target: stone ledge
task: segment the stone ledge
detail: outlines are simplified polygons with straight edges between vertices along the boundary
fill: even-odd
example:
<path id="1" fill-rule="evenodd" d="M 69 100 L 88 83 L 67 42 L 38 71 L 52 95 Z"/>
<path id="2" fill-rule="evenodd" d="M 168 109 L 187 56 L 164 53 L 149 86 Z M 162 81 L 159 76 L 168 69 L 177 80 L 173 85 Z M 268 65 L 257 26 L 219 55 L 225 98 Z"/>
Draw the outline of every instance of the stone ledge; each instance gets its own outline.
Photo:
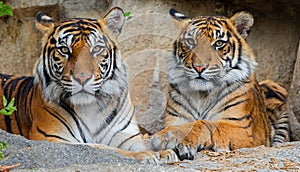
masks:
<path id="1" fill-rule="evenodd" d="M 8 148 L 4 152 L 6 158 L 4 160 L 0 160 L 0 165 L 11 165 L 19 163 L 18 171 L 25 171 L 34 169 L 36 171 L 99 171 L 97 170 L 106 171 L 168 171 L 172 172 L 177 171 L 220 170 L 226 170 L 237 171 L 244 170 L 248 171 L 263 170 L 291 170 L 296 171 L 300 170 L 300 158 L 299 154 L 300 150 L 300 142 L 292 142 L 286 143 L 278 147 L 267 148 L 263 146 L 254 148 L 240 149 L 233 152 L 223 153 L 207 152 L 200 152 L 194 161 L 185 161 L 170 165 L 166 164 L 161 166 L 142 164 L 137 162 L 136 160 L 123 157 L 114 152 L 106 150 L 100 150 L 87 146 L 52 143 L 44 141 L 30 141 L 22 137 L 10 134 L 0 130 L 0 141 L 8 144 Z"/>

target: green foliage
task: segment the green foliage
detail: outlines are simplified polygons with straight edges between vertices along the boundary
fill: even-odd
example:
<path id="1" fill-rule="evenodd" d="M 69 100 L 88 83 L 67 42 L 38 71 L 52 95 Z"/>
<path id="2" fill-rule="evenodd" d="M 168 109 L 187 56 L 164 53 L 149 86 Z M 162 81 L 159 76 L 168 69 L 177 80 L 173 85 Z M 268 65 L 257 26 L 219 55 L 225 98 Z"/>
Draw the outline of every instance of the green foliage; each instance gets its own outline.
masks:
<path id="1" fill-rule="evenodd" d="M 0 159 L 4 159 L 4 156 L 2 150 L 6 149 L 7 145 L 6 143 L 0 142 Z"/>
<path id="2" fill-rule="evenodd" d="M 125 12 L 124 15 L 126 17 L 130 17 L 131 13 L 132 12 Z"/>
<path id="3" fill-rule="evenodd" d="M 13 14 L 12 8 L 8 5 L 3 4 L 2 0 L 1 2 L 0 0 L 0 16 L 2 16 L 7 15 L 12 16 Z"/>
<path id="4" fill-rule="evenodd" d="M 13 97 L 12 99 L 8 104 L 8 102 L 4 95 L 3 96 L 3 104 L 4 108 L 0 110 L 0 114 L 5 115 L 10 115 L 15 111 L 17 110 L 16 106 L 14 106 L 15 99 Z"/>

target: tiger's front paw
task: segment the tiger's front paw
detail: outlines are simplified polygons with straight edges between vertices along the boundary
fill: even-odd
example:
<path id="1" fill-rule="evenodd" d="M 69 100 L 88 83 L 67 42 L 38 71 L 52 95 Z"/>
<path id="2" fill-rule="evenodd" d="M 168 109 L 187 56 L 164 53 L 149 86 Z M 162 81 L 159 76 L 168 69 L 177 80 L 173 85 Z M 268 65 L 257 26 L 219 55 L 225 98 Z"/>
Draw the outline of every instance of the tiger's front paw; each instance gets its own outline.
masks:
<path id="1" fill-rule="evenodd" d="M 162 135 L 161 133 L 158 135 L 154 135 L 148 138 L 146 142 L 149 148 L 155 151 L 168 149 L 168 150 L 172 149 L 176 153 L 178 158 L 181 160 L 187 159 L 192 160 L 193 160 L 197 152 L 197 146 L 190 143 L 188 143 L 181 138 L 171 133 L 173 132 L 167 132 Z"/>
<path id="2" fill-rule="evenodd" d="M 151 136 L 144 138 L 147 145 L 151 150 L 156 151 L 160 150 L 173 149 L 176 153 L 178 157 L 180 160 L 187 159 L 191 160 L 194 159 L 198 149 L 198 147 L 194 141 L 190 139 L 189 138 L 193 135 L 190 135 L 190 130 L 192 126 L 191 124 L 184 124 L 186 125 L 176 126 L 171 126 L 166 128 Z"/>
<path id="3" fill-rule="evenodd" d="M 162 150 L 171 149 L 175 148 L 178 144 L 181 137 L 178 130 L 171 130 L 169 126 L 168 128 L 161 131 L 151 136 L 149 136 L 146 138 L 144 137 L 145 142 L 148 148 L 149 148 L 154 151 Z"/>
<path id="4" fill-rule="evenodd" d="M 197 149 L 198 150 L 196 145 L 188 144 L 189 143 L 180 142 L 173 150 L 175 151 L 178 157 L 181 161 L 185 159 L 192 160 L 194 159 L 197 153 Z"/>

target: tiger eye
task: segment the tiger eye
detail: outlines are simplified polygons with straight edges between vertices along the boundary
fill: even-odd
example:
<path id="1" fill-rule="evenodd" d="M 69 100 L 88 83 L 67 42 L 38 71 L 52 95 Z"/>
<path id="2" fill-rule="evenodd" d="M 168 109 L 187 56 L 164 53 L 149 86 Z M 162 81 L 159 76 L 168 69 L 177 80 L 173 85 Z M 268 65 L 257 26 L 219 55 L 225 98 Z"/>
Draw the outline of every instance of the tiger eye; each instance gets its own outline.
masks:
<path id="1" fill-rule="evenodd" d="M 219 47 L 223 45 L 223 41 L 219 40 L 215 42 L 215 46 Z"/>
<path id="2" fill-rule="evenodd" d="M 69 49 L 66 47 L 64 46 L 60 48 L 61 53 L 66 54 L 70 53 L 69 52 Z"/>
<path id="3" fill-rule="evenodd" d="M 187 39 L 188 44 L 190 45 L 194 45 L 195 43 L 196 42 L 192 39 Z"/>
<path id="4" fill-rule="evenodd" d="M 101 47 L 99 45 L 95 45 L 97 46 L 93 47 L 92 52 L 95 53 L 99 53 L 101 51 Z"/>

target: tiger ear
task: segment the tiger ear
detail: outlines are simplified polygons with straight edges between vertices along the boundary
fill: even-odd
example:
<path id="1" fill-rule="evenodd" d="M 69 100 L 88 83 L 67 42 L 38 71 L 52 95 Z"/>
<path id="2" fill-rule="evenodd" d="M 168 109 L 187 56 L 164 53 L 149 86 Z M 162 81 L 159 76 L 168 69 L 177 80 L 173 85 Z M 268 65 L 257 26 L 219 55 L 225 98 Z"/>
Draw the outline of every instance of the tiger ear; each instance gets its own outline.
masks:
<path id="1" fill-rule="evenodd" d="M 54 27 L 54 23 L 55 23 L 54 19 L 48 16 L 43 12 L 38 12 L 36 16 L 36 20 L 37 28 L 42 31 L 48 31 L 50 29 Z"/>
<path id="2" fill-rule="evenodd" d="M 115 35 L 118 36 L 121 32 L 123 26 L 125 22 L 125 18 L 124 13 L 122 9 L 118 7 L 114 7 L 116 8 L 113 8 L 107 13 L 103 19 L 98 22 L 101 24 Z"/>
<path id="3" fill-rule="evenodd" d="M 174 22 L 177 27 L 181 29 L 185 28 L 191 21 L 191 19 L 187 16 L 183 14 L 172 8 L 169 10 L 169 14 L 173 17 L 174 20 L 175 18 Z"/>
<path id="4" fill-rule="evenodd" d="M 238 13 L 237 13 L 230 18 L 230 20 L 234 26 L 235 26 L 237 30 L 244 39 L 246 39 L 246 38 L 250 32 L 251 28 L 252 27 L 254 23 L 254 19 L 252 15 L 246 12 L 240 12 Z"/>

